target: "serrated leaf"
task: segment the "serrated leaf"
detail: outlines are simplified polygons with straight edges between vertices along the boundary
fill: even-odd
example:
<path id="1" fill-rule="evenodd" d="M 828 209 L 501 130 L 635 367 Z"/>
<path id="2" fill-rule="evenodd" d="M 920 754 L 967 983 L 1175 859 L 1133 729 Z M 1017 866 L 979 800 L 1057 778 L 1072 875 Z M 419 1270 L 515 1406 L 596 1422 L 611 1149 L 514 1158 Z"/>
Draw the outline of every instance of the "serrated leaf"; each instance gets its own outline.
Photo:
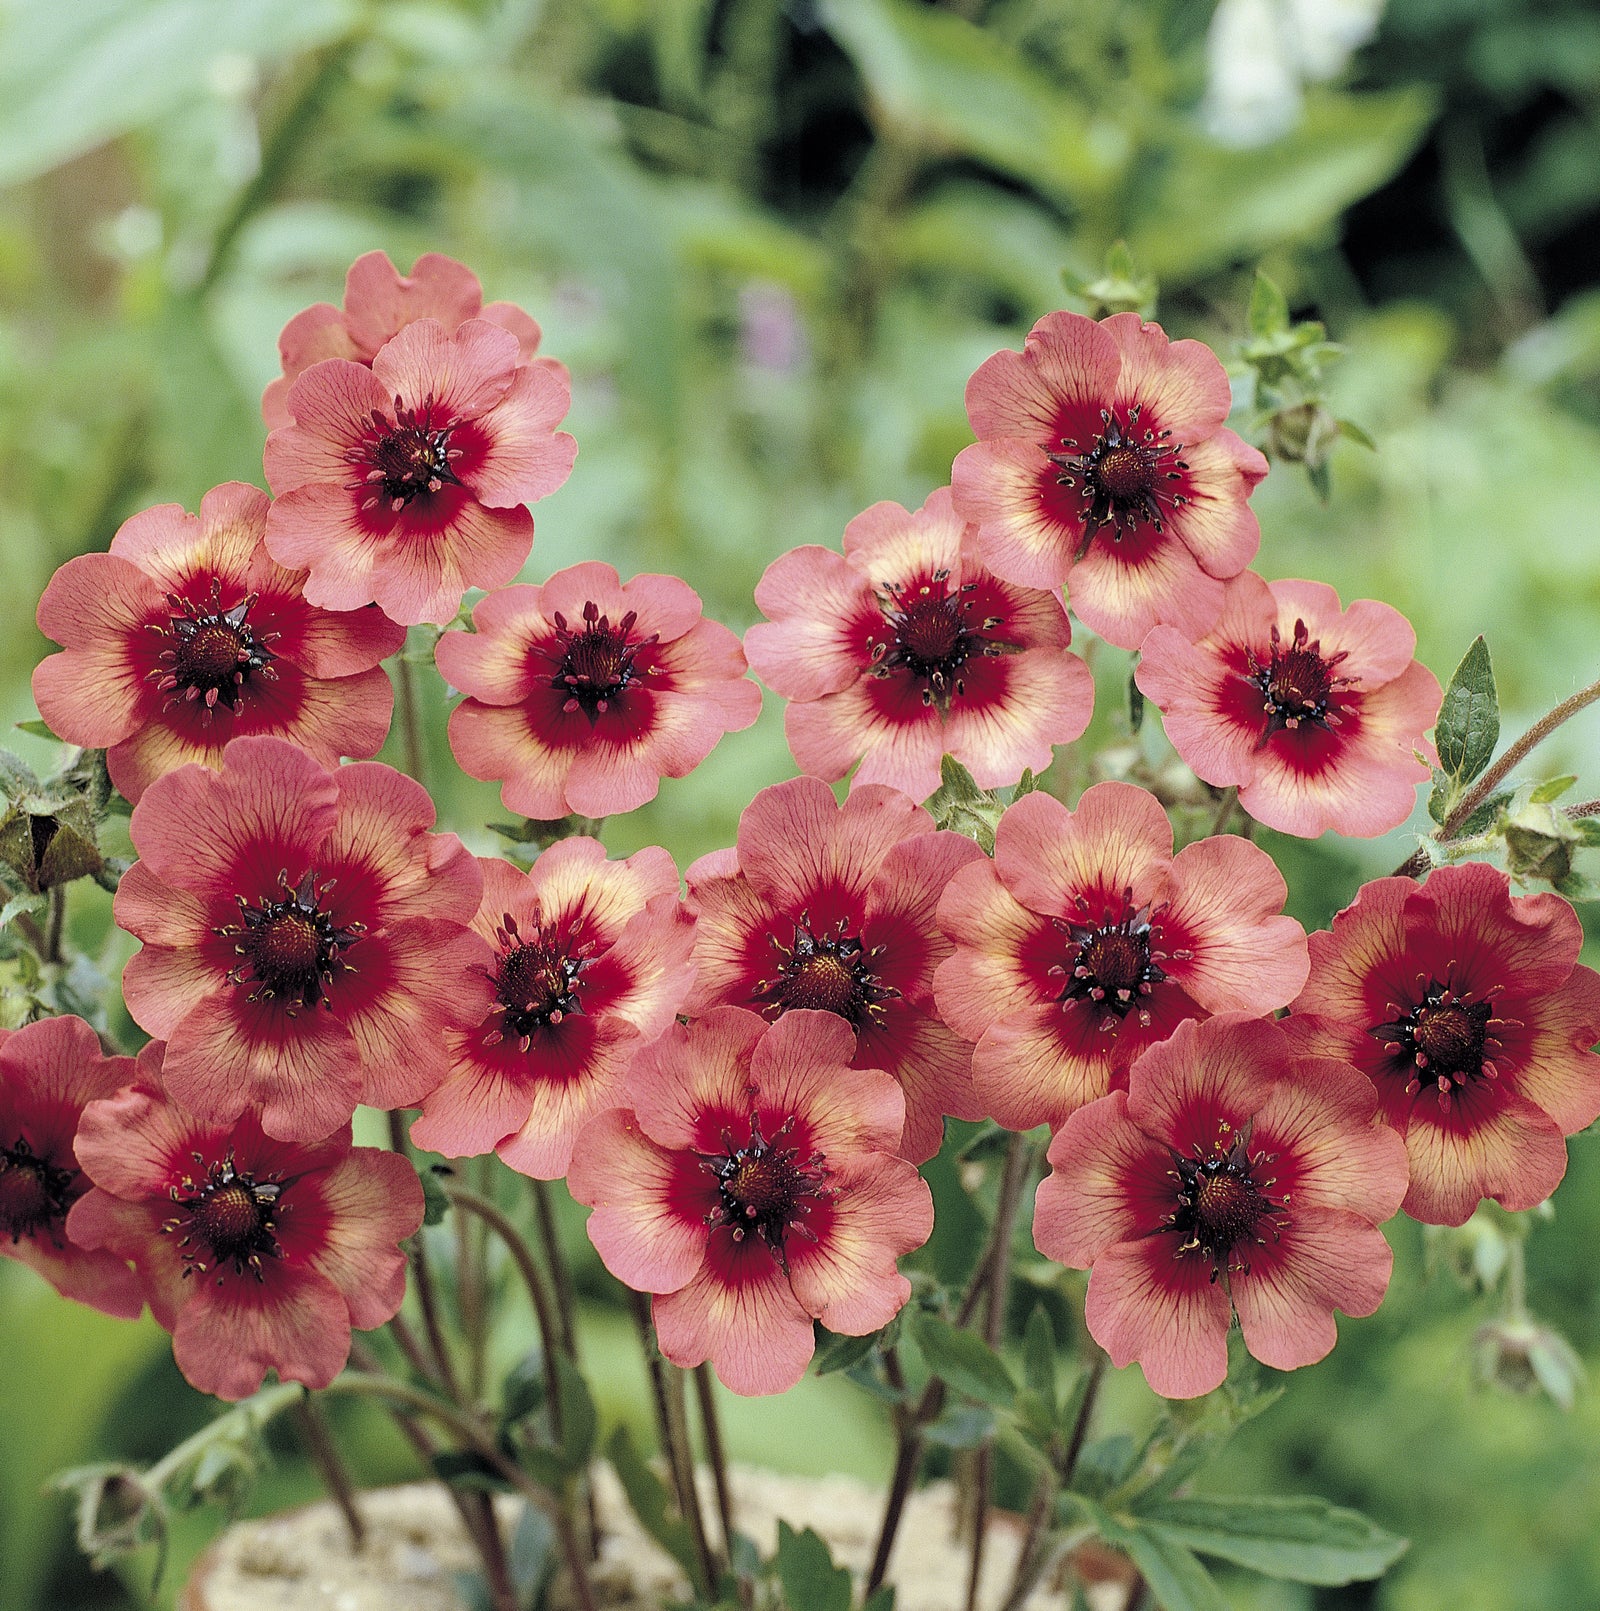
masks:
<path id="1" fill-rule="evenodd" d="M 1435 729 L 1435 743 L 1442 771 L 1457 792 L 1481 773 L 1492 758 L 1499 736 L 1500 723 L 1497 691 L 1490 654 L 1483 636 L 1475 639 L 1455 671 L 1446 690 Z"/>
<path id="2" fill-rule="evenodd" d="M 48 897 L 33 893 L 24 892 L 11 897 L 0 909 L 0 929 L 4 928 L 24 913 L 36 913 L 44 910 L 48 904 Z"/>
<path id="3" fill-rule="evenodd" d="M 911 1333 L 931 1372 L 959 1392 L 984 1403 L 1003 1408 L 1010 1407 L 1016 1392 L 1016 1384 L 1003 1360 L 974 1332 L 957 1328 L 922 1310 L 912 1320 Z"/>
<path id="4" fill-rule="evenodd" d="M 1502 812 L 1514 798 L 1513 791 L 1501 790 L 1494 793 L 1478 805 L 1458 827 L 1456 833 L 1461 838 L 1468 838 L 1488 832 L 1494 825 Z M 1442 817 L 1436 820 L 1443 821 Z"/>
<path id="5" fill-rule="evenodd" d="M 851 1575 L 847 1569 L 835 1566 L 826 1542 L 811 1527 L 797 1532 L 780 1519 L 776 1563 L 786 1602 L 791 1611 L 850 1611 L 853 1595 Z"/>
<path id="6" fill-rule="evenodd" d="M 683 1520 L 670 1513 L 666 1487 L 640 1455 L 627 1428 L 619 1425 L 608 1440 L 606 1452 L 635 1516 L 648 1535 L 655 1540 L 682 1569 L 690 1581 L 694 1581 L 699 1568 L 689 1528 Z"/>
<path id="7" fill-rule="evenodd" d="M 1379 1577 L 1407 1549 L 1407 1541 L 1386 1531 L 1365 1516 L 1314 1497 L 1292 1498 L 1254 1496 L 1238 1499 L 1168 1498 L 1139 1508 L 1145 1526 L 1192 1550 L 1275 1577 L 1324 1587 Z"/>
<path id="8" fill-rule="evenodd" d="M 1600 845 L 1600 818 L 1578 818 L 1573 820 L 1581 841 L 1586 846 Z"/>
<path id="9" fill-rule="evenodd" d="M 1252 286 L 1248 310 L 1248 326 L 1252 335 L 1259 338 L 1269 337 L 1287 332 L 1290 320 L 1288 304 L 1283 292 L 1265 273 L 1258 269 Z"/>
<path id="10" fill-rule="evenodd" d="M 1056 1373 L 1055 1369 L 1056 1337 L 1047 1312 L 1042 1304 L 1036 1304 L 1025 1327 L 1023 1339 L 1024 1379 L 1027 1387 L 1041 1397 L 1053 1416 L 1056 1405 Z"/>
<path id="11" fill-rule="evenodd" d="M 1038 791 L 1041 785 L 1037 774 L 1030 768 L 1024 771 L 1013 791 L 1012 798 L 1013 803 L 1029 794 Z"/>

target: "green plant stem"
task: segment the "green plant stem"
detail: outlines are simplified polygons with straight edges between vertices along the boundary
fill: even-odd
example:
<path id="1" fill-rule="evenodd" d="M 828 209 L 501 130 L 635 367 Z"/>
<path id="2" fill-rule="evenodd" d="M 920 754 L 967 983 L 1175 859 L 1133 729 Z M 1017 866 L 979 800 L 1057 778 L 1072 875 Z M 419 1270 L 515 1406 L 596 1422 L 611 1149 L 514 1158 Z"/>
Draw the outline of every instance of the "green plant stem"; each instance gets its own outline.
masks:
<path id="1" fill-rule="evenodd" d="M 395 658 L 397 703 L 400 711 L 405 770 L 415 780 L 426 788 L 426 750 L 421 723 L 415 666 L 403 651 Z"/>
<path id="2" fill-rule="evenodd" d="M 43 961 L 59 964 L 62 960 L 62 945 L 66 908 L 66 886 L 57 884 L 50 890 L 48 927 L 45 936 Z"/>
<path id="3" fill-rule="evenodd" d="M 257 170 L 235 199 L 218 228 L 196 290 L 201 296 L 210 291 L 226 271 L 242 230 L 282 186 L 302 145 L 315 127 L 360 40 L 354 35 L 328 48 L 286 108 L 264 142 Z"/>
<path id="4" fill-rule="evenodd" d="M 348 1371 L 323 1391 L 330 1393 L 343 1392 L 390 1401 L 436 1420 L 452 1432 L 499 1477 L 550 1518 L 580 1611 L 598 1611 L 588 1573 L 588 1561 L 570 1514 L 556 1496 L 529 1477 L 514 1461 L 503 1453 L 490 1433 L 468 1412 L 425 1391 L 389 1378 Z"/>
<path id="5" fill-rule="evenodd" d="M 291 1405 L 290 1411 L 307 1452 L 329 1495 L 341 1513 L 349 1533 L 352 1550 L 359 1553 L 365 1543 L 366 1529 L 355 1500 L 355 1488 L 321 1411 L 315 1400 L 308 1395 Z"/>
<path id="6" fill-rule="evenodd" d="M 1508 1319 L 1519 1322 L 1527 1320 L 1526 1287 L 1526 1266 L 1524 1244 L 1520 1237 L 1507 1238 L 1508 1259 L 1505 1312 Z"/>
<path id="7" fill-rule="evenodd" d="M 478 1216 L 502 1239 L 528 1290 L 540 1327 L 542 1361 L 553 1435 L 558 1443 L 562 1437 L 558 1373 L 556 1366 L 559 1338 L 548 1288 L 529 1247 L 514 1223 L 492 1200 L 469 1188 L 447 1182 L 445 1190 L 453 1206 Z"/>
<path id="8" fill-rule="evenodd" d="M 1087 1437 L 1109 1360 L 1103 1349 L 1095 1347 L 1084 1394 L 1060 1460 L 1049 1465 L 1041 1474 L 1030 1509 L 1015 1574 L 1000 1611 L 1019 1611 L 1050 1562 L 1051 1552 L 1047 1547 L 1048 1524 L 1057 1494 L 1072 1483 Z"/>
<path id="9" fill-rule="evenodd" d="M 461 1403 L 460 1386 L 452 1362 L 441 1317 L 438 1294 L 427 1249 L 425 1227 L 420 1227 L 411 1241 L 411 1256 L 417 1294 L 433 1364 L 431 1373 L 441 1389 L 452 1402 Z M 388 1114 L 391 1147 L 399 1156 L 410 1157 L 401 1114 L 393 1111 Z"/>
<path id="10" fill-rule="evenodd" d="M 1238 802 L 1238 786 L 1230 786 L 1224 790 L 1219 802 L 1217 810 L 1209 830 L 1209 836 L 1215 836 L 1221 834 L 1228 820 L 1233 814 Z"/>
<path id="11" fill-rule="evenodd" d="M 695 1477 L 695 1463 L 687 1409 L 686 1382 L 688 1373 L 669 1363 L 663 1363 L 667 1422 L 675 1451 L 674 1458 L 682 1462 L 681 1487 L 688 1499 L 685 1514 L 706 1594 L 711 1594 L 719 1580 L 718 1564 L 711 1550 Z"/>
<path id="12" fill-rule="evenodd" d="M 734 1529 L 732 1500 L 728 1477 L 726 1457 L 715 1399 L 715 1384 L 708 1364 L 702 1363 L 693 1372 L 708 1461 L 712 1470 L 725 1558 L 731 1569 Z"/>
<path id="13" fill-rule="evenodd" d="M 534 1179 L 531 1183 L 540 1238 L 555 1295 L 557 1317 L 559 1321 L 561 1345 L 569 1357 L 576 1359 L 575 1314 L 575 1292 L 568 1264 L 562 1247 L 548 1182 Z"/>
<path id="14" fill-rule="evenodd" d="M 1003 1322 L 1003 1300 L 1008 1277 L 1010 1247 L 1022 1190 L 1033 1164 L 1034 1145 L 1021 1135 L 1013 1135 L 1006 1154 L 994 1222 L 955 1317 L 955 1325 L 967 1326 L 981 1301 L 988 1298 L 990 1316 L 998 1309 Z M 884 1511 L 864 1591 L 869 1599 L 884 1581 L 898 1528 L 919 1467 L 924 1445 L 923 1429 L 941 1412 L 946 1396 L 945 1384 L 936 1377 L 928 1383 L 916 1405 L 908 1412 L 903 1405 L 896 1408 L 896 1453 Z M 899 1367 L 897 1355 L 890 1349 L 885 1353 L 885 1367 L 896 1386 Z M 1001 1295 L 998 1306 L 993 1298 L 997 1290 Z"/>

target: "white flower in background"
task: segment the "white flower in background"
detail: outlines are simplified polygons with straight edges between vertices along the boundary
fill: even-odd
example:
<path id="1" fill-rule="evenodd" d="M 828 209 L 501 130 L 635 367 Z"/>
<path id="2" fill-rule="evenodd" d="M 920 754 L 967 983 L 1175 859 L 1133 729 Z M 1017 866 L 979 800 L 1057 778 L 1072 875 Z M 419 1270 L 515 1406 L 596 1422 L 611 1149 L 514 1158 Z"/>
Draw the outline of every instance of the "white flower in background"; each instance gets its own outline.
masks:
<path id="1" fill-rule="evenodd" d="M 1374 36 L 1385 0 L 1220 0 L 1207 35 L 1208 85 L 1203 114 L 1208 132 L 1222 143 L 1239 147 L 1264 144 L 1286 132 L 1300 115 L 1303 83 L 1333 78 L 1344 68 L 1352 51 Z"/>

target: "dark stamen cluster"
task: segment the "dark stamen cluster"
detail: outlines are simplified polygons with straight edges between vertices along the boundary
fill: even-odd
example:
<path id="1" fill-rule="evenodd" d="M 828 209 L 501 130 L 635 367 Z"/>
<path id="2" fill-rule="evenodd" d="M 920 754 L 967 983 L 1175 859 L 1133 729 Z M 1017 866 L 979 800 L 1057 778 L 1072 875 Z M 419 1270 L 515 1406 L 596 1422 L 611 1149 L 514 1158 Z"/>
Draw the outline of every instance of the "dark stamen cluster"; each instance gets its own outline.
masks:
<path id="1" fill-rule="evenodd" d="M 168 696 L 164 709 L 183 703 L 201 701 L 206 713 L 216 710 L 236 711 L 248 682 L 255 676 L 271 682 L 277 675 L 269 647 L 280 635 L 275 632 L 255 633 L 248 622 L 259 595 L 252 593 L 227 609 L 223 609 L 221 580 L 213 576 L 209 599 L 199 606 L 173 593 L 166 596 L 172 614 L 167 624 L 151 623 L 147 629 L 164 640 L 156 669 L 147 675 Z"/>
<path id="2" fill-rule="evenodd" d="M 966 693 L 961 669 L 975 656 L 995 656 L 1007 652 L 1012 646 L 986 635 L 1003 624 L 1003 617 L 974 618 L 976 582 L 951 589 L 949 570 L 940 569 L 922 585 L 889 584 L 879 602 L 887 632 L 867 640 L 873 675 L 881 679 L 901 671 L 922 682 L 921 703 L 946 705 L 950 697 Z"/>
<path id="3" fill-rule="evenodd" d="M 1473 991 L 1457 991 L 1447 983 L 1418 975 L 1420 1000 L 1409 1008 L 1400 1003 L 1388 1003 L 1395 1018 L 1368 1029 L 1370 1037 L 1390 1045 L 1406 1076 L 1406 1094 L 1418 1095 L 1425 1081 L 1436 1084 L 1440 1109 L 1448 1112 L 1455 1090 L 1476 1078 L 1497 1079 L 1499 1070 L 1489 1054 L 1491 1045 L 1498 1050 L 1500 1039 L 1492 1032 L 1497 1028 L 1520 1027 L 1516 1021 L 1496 1017 L 1490 1000 L 1473 1000 Z"/>
<path id="4" fill-rule="evenodd" d="M 787 1271 L 786 1238 L 791 1233 L 813 1243 L 818 1239 L 805 1222 L 814 1200 L 831 1198 L 836 1192 L 825 1184 L 830 1172 L 819 1151 L 802 1160 L 797 1147 L 783 1144 L 796 1125 L 795 1116 L 789 1116 L 769 1139 L 763 1135 L 759 1116 L 752 1109 L 749 1140 L 739 1145 L 726 1130 L 722 1132 L 723 1154 L 701 1158 L 702 1166 L 717 1179 L 720 1201 L 705 1217 L 708 1228 L 729 1227 L 734 1241 L 741 1242 L 752 1231 L 758 1234 L 781 1266 Z"/>
<path id="5" fill-rule="evenodd" d="M 61 1225 L 71 1204 L 76 1171 L 60 1167 L 34 1153 L 26 1139 L 19 1137 L 12 1145 L 0 1147 L 0 1237 L 9 1236 L 12 1244 L 47 1230 L 56 1246 L 62 1246 Z"/>
<path id="6" fill-rule="evenodd" d="M 1261 692 L 1266 721 L 1256 748 L 1263 748 L 1274 734 L 1285 730 L 1294 731 L 1306 724 L 1326 730 L 1340 725 L 1339 692 L 1354 685 L 1354 679 L 1335 675 L 1335 670 L 1347 657 L 1347 650 L 1324 658 L 1319 640 L 1311 640 L 1305 623 L 1297 618 L 1291 643 L 1286 647 L 1276 623 L 1271 629 L 1269 655 L 1265 663 L 1258 661 L 1253 651 L 1247 653 L 1248 673 L 1245 679 Z"/>
<path id="7" fill-rule="evenodd" d="M 605 713 L 616 700 L 654 671 L 654 666 L 637 664 L 638 657 L 658 642 L 658 634 L 635 639 L 636 612 L 628 611 L 614 625 L 592 600 L 584 604 L 582 628 L 574 629 L 559 611 L 554 616 L 556 635 L 554 647 L 543 652 L 557 666 L 550 686 L 567 696 L 562 709 L 567 715 L 582 710 L 592 722 Z"/>
<path id="8" fill-rule="evenodd" d="M 485 1046 L 497 1045 L 509 1037 L 518 1040 L 521 1051 L 529 1051 L 533 1034 L 540 1028 L 559 1025 L 565 1017 L 583 1013 L 578 987 L 579 977 L 593 959 L 586 954 L 589 947 L 576 941 L 576 920 L 564 933 L 539 929 L 531 936 L 523 936 L 513 915 L 505 913 L 495 933 L 500 950 L 496 969 L 489 975 L 497 997 L 490 1015 L 500 1020 L 484 1037 Z"/>
<path id="9" fill-rule="evenodd" d="M 1198 1146 L 1188 1159 L 1173 1153 L 1173 1169 L 1168 1172 L 1177 1190 L 1177 1205 L 1160 1228 L 1179 1237 L 1173 1257 L 1200 1256 L 1212 1262 L 1211 1282 L 1226 1273 L 1249 1273 L 1249 1248 L 1277 1241 L 1286 1225 L 1290 1194 L 1267 1195 L 1277 1178 L 1265 1173 L 1277 1155 L 1249 1152 L 1249 1126 L 1237 1131 L 1223 1121 L 1216 1144 L 1208 1151 Z"/>
<path id="10" fill-rule="evenodd" d="M 446 485 L 462 485 L 451 466 L 462 450 L 449 447 L 454 421 L 441 425 L 435 421 L 435 400 L 431 394 L 419 408 L 408 409 L 397 394 L 392 419 L 374 408 L 370 414 L 367 437 L 354 456 L 364 474 L 354 488 L 369 492 L 362 506 L 364 510 L 375 508 L 381 502 L 387 502 L 392 513 L 400 513 L 422 494 L 437 494 Z"/>
<path id="11" fill-rule="evenodd" d="M 325 1001 L 328 988 L 341 973 L 356 971 L 343 955 L 367 932 L 364 923 L 339 924 L 322 906 L 334 887 L 332 880 L 319 884 L 310 870 L 292 887 L 286 871 L 280 871 L 278 896 L 252 904 L 236 895 L 241 921 L 215 929 L 214 933 L 233 940 L 235 952 L 242 960 L 226 975 L 230 982 L 252 984 L 248 1001 L 282 999 L 288 1016 Z"/>
<path id="12" fill-rule="evenodd" d="M 860 936 L 849 931 L 848 919 L 841 919 L 832 930 L 817 934 L 806 911 L 795 924 L 791 943 L 786 945 L 775 935 L 768 935 L 780 969 L 773 978 L 760 981 L 753 992 L 774 1016 L 794 1008 L 830 1011 L 858 1027 L 867 1021 L 882 1021 L 885 1003 L 900 998 L 899 990 L 880 984 L 872 964 L 883 953 L 883 946 L 866 948 Z"/>
<path id="13" fill-rule="evenodd" d="M 1146 523 L 1160 533 L 1168 513 L 1190 501 L 1171 487 L 1190 467 L 1181 457 L 1185 445 L 1170 442 L 1171 431 L 1139 427 L 1142 405 L 1132 406 L 1124 423 L 1109 409 L 1099 410 L 1103 429 L 1086 445 L 1075 438 L 1062 437 L 1058 451 L 1047 451 L 1046 456 L 1061 472 L 1056 485 L 1079 489 L 1083 533 L 1077 556 L 1081 558 L 1101 529 L 1109 528 L 1116 542 Z"/>
<path id="14" fill-rule="evenodd" d="M 1095 923 L 1089 901 L 1080 895 L 1076 899 L 1077 919 L 1053 918 L 1053 927 L 1070 938 L 1075 949 L 1065 962 L 1054 966 L 1048 972 L 1067 981 L 1058 999 L 1064 1007 L 1080 1001 L 1103 1011 L 1102 1029 L 1110 1033 L 1132 1012 L 1146 1028 L 1152 1018 L 1142 999 L 1168 977 L 1160 963 L 1170 960 L 1187 961 L 1193 954 L 1186 950 L 1167 951 L 1161 948 L 1161 918 L 1166 905 L 1133 907 L 1131 888 L 1126 888 L 1119 909 L 1107 908 Z"/>
<path id="15" fill-rule="evenodd" d="M 232 1152 L 221 1162 L 206 1167 L 202 1153 L 191 1153 L 197 1173 L 185 1175 L 168 1193 L 179 1212 L 162 1223 L 163 1234 L 177 1234 L 185 1276 L 215 1272 L 218 1286 L 222 1284 L 228 1265 L 239 1275 L 251 1272 L 259 1283 L 262 1279 L 262 1259 L 283 1256 L 276 1234 L 277 1214 L 285 1187 L 279 1175 L 260 1180 L 236 1169 Z"/>

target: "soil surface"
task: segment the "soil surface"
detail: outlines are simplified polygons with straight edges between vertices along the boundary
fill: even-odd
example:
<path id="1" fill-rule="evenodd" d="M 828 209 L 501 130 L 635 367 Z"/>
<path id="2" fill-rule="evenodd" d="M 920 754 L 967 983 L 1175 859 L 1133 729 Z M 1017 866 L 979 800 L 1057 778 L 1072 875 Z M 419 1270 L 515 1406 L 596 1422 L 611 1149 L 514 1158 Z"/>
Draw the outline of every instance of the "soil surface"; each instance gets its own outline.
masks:
<path id="1" fill-rule="evenodd" d="M 436 1484 L 417 1484 L 362 1494 L 359 1503 L 369 1534 L 361 1552 L 353 1553 L 344 1523 L 332 1504 L 317 1504 L 284 1515 L 235 1524 L 197 1564 L 179 1611 L 469 1611 L 455 1575 L 472 1571 L 476 1560 L 452 1506 Z M 810 1479 L 746 1468 L 734 1469 L 735 1525 L 768 1553 L 775 1547 L 779 1515 L 797 1529 L 810 1525 L 829 1540 L 837 1561 L 863 1572 L 870 1558 L 882 1505 L 882 1493 L 849 1477 Z M 889 1579 L 898 1586 L 898 1611 L 961 1611 L 969 1553 L 955 1538 L 955 1492 L 949 1483 L 936 1483 L 912 1495 L 898 1536 Z M 596 1499 L 605 1541 L 592 1575 L 599 1603 L 608 1611 L 656 1611 L 687 1592 L 679 1571 L 636 1523 L 609 1468 L 596 1469 Z M 1015 1563 L 1021 1531 L 1015 1517 L 996 1516 L 989 1531 L 979 1606 L 990 1611 L 1002 1602 Z M 1116 1611 L 1125 1596 L 1120 1585 L 1102 1583 L 1089 1590 L 1093 1611 Z M 1040 1587 L 1026 1602 L 1027 1611 L 1060 1611 L 1062 1591 Z M 498 1501 L 509 1537 L 520 1513 L 521 1501 L 505 1496 Z M 571 1611 L 559 1580 L 551 1597 L 552 1611 Z M 708 1481 L 704 1483 L 708 1518 L 715 1516 Z"/>

